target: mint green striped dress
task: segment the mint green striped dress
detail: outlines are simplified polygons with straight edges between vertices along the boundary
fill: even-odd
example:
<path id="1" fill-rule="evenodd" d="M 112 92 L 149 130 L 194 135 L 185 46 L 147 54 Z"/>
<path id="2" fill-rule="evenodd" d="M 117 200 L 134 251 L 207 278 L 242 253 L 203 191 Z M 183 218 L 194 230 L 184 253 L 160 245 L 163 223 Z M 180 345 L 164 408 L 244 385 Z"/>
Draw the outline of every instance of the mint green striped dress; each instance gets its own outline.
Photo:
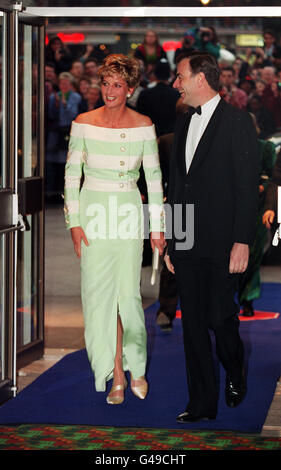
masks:
<path id="1" fill-rule="evenodd" d="M 140 165 L 143 164 L 147 184 L 150 213 L 150 231 L 164 231 L 163 197 L 157 144 L 154 126 L 119 129 L 105 128 L 82 123 L 72 122 L 68 154 L 65 170 L 65 217 L 67 228 L 81 226 L 85 232 L 90 246 L 81 243 L 81 293 L 85 331 L 85 343 L 88 356 L 95 378 L 96 391 L 105 391 L 107 381 L 113 377 L 114 360 L 116 352 L 117 328 L 117 313 L 121 318 L 123 329 L 123 369 L 131 371 L 134 379 L 145 374 L 147 356 L 146 351 L 146 331 L 140 291 L 140 280 L 143 245 L 143 210 L 141 198 L 137 185 Z M 81 177 L 83 181 L 81 188 Z"/>

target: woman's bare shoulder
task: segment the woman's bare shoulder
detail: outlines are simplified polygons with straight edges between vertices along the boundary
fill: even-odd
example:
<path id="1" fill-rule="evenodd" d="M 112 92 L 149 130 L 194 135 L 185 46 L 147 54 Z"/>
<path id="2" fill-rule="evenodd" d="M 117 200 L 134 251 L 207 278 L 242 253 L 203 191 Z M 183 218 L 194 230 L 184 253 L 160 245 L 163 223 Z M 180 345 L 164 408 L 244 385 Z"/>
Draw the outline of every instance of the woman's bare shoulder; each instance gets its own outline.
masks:
<path id="1" fill-rule="evenodd" d="M 134 110 L 130 109 L 130 111 L 131 117 L 130 115 L 131 123 L 135 124 L 134 125 L 133 127 L 143 127 L 150 126 L 153 124 L 151 120 L 148 116 L 141 114 Z"/>
<path id="2" fill-rule="evenodd" d="M 100 117 L 100 108 L 94 110 L 79 114 L 75 119 L 76 124 L 77 123 L 94 125 L 98 125 Z"/>

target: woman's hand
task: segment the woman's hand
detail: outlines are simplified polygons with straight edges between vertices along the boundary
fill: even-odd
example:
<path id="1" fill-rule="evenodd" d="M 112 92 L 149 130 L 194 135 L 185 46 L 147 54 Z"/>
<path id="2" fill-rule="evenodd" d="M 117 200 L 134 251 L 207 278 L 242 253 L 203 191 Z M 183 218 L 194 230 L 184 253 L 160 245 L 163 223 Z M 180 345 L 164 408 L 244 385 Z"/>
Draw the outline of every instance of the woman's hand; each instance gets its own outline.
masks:
<path id="1" fill-rule="evenodd" d="M 267 210 L 263 215 L 262 220 L 264 225 L 269 229 L 270 229 L 272 223 L 273 223 L 275 215 L 275 212 L 271 210 Z"/>
<path id="2" fill-rule="evenodd" d="M 150 236 L 151 246 L 154 253 L 155 248 L 158 248 L 159 252 L 159 255 L 162 255 L 165 247 L 166 246 L 166 242 L 164 237 L 164 233 L 162 232 L 151 232 Z"/>
<path id="3" fill-rule="evenodd" d="M 76 227 L 71 228 L 71 235 L 74 247 L 74 249 L 78 258 L 82 257 L 81 256 L 81 241 L 83 240 L 86 246 L 89 246 L 89 243 L 85 234 L 83 230 L 80 226 Z"/>

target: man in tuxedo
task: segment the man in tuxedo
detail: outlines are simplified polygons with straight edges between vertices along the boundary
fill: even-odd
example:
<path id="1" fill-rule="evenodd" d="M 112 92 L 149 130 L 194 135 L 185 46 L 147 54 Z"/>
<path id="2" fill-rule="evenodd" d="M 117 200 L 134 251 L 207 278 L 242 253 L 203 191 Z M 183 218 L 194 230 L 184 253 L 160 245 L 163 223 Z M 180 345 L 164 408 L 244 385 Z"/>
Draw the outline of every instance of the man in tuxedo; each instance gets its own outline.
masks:
<path id="1" fill-rule="evenodd" d="M 256 133 L 250 114 L 232 106 L 221 99 L 219 93 L 219 69 L 215 58 L 208 53 L 194 51 L 189 54 L 179 56 L 177 62 L 177 73 L 174 86 L 180 93 L 183 104 L 189 105 L 189 111 L 183 115 L 179 115 L 176 126 L 170 172 L 168 203 L 172 206 L 173 222 L 173 236 L 168 240 L 168 249 L 165 259 L 168 269 L 175 273 L 180 297 L 189 399 L 185 411 L 177 417 L 177 421 L 182 423 L 215 418 L 217 413 L 218 393 L 216 383 L 216 374 L 209 329 L 213 330 L 216 342 L 216 353 L 226 372 L 225 396 L 227 405 L 231 407 L 237 406 L 245 397 L 246 391 L 243 344 L 239 334 L 238 307 L 234 300 L 240 274 L 246 270 L 249 254 L 249 246 L 253 238 L 258 206 L 258 173 L 259 157 Z"/>

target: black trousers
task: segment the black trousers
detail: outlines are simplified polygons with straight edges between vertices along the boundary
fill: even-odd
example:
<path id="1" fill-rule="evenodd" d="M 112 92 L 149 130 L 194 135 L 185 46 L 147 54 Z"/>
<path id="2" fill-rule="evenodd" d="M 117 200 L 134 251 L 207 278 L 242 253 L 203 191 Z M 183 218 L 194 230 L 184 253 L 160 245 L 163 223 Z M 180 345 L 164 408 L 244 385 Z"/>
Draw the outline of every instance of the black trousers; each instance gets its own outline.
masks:
<path id="1" fill-rule="evenodd" d="M 177 308 L 178 304 L 178 290 L 177 283 L 175 275 L 168 270 L 165 261 L 163 264 L 160 276 L 160 281 L 159 296 L 158 298 L 160 305 L 158 312 L 159 313 L 160 311 L 164 313 L 168 316 L 171 321 L 173 321 L 176 315 Z"/>
<path id="2" fill-rule="evenodd" d="M 218 394 L 211 339 L 209 329 L 213 330 L 215 337 L 217 355 L 228 375 L 234 382 L 240 380 L 243 367 L 243 344 L 239 335 L 239 319 L 237 315 L 239 309 L 234 300 L 234 296 L 238 286 L 239 274 L 230 274 L 228 268 L 229 261 L 218 262 L 210 259 L 182 259 L 171 256 L 171 260 L 174 265 L 179 291 L 182 315 L 182 321 L 189 399 L 186 410 L 197 414 L 212 413 L 217 411 Z"/>

